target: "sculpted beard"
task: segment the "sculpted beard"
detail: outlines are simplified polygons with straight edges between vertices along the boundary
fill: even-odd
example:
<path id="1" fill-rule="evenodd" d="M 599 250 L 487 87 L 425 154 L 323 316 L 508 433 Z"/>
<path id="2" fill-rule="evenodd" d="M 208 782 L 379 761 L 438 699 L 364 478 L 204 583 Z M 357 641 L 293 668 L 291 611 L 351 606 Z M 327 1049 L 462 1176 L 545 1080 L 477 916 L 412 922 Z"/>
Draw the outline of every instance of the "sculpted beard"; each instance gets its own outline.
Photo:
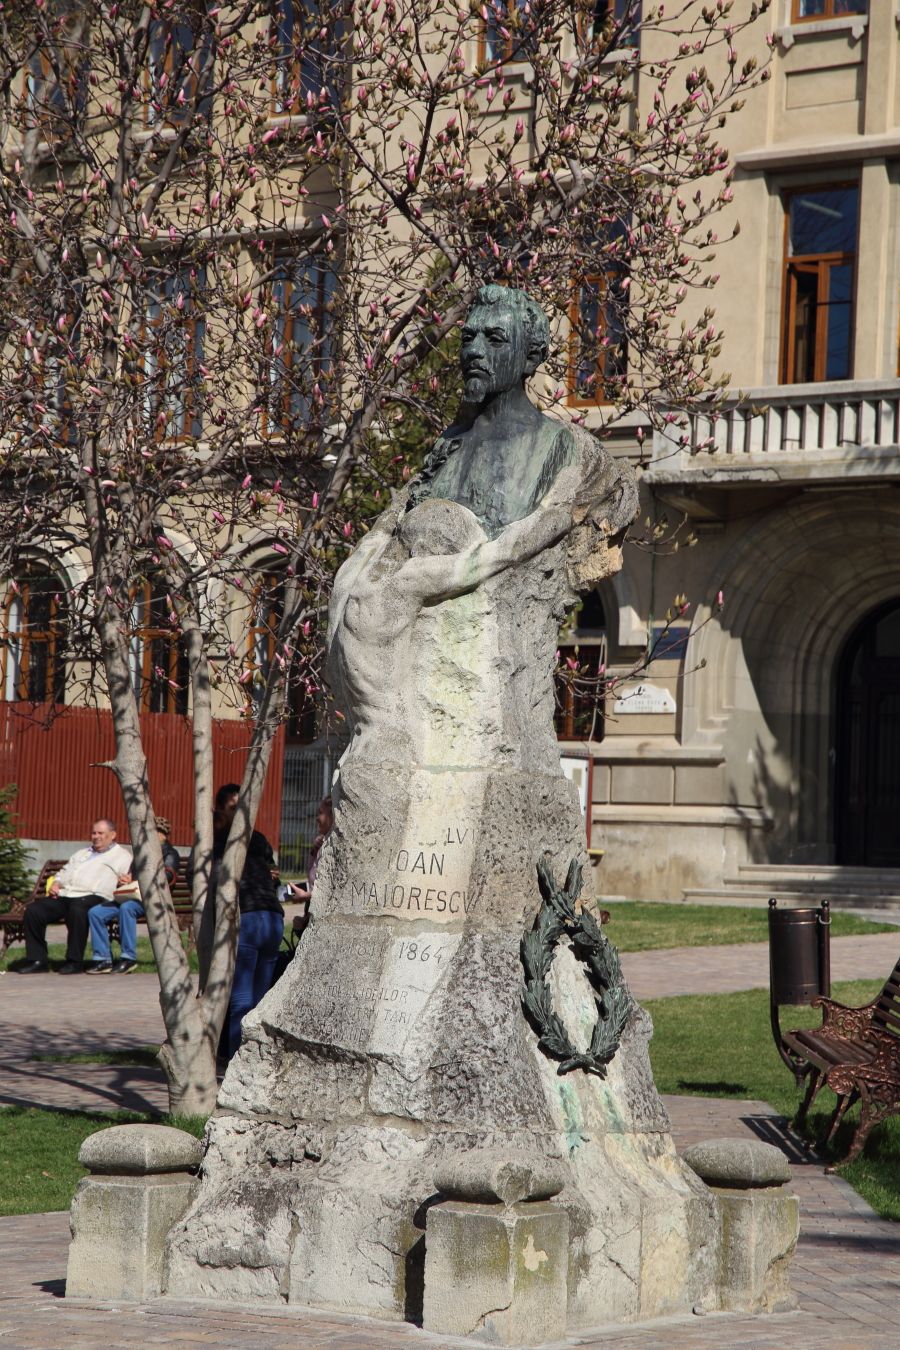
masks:
<path id="1" fill-rule="evenodd" d="M 467 402 L 476 404 L 482 402 L 487 396 L 490 391 L 490 380 L 486 374 L 479 372 L 466 375 L 464 381 L 464 397 Z"/>

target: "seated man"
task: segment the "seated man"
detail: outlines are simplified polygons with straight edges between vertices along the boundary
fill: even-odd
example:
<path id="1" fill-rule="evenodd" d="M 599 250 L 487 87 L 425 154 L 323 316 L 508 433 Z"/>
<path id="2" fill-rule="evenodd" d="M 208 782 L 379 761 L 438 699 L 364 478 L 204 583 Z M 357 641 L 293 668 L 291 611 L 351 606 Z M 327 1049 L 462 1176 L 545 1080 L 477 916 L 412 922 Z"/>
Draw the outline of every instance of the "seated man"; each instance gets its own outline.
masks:
<path id="1" fill-rule="evenodd" d="M 91 908 L 89 915 L 92 948 L 94 960 L 87 968 L 87 974 L 110 973 L 131 973 L 137 968 L 137 920 L 145 914 L 140 897 L 136 895 Z M 176 878 L 180 865 L 180 856 L 169 842 L 171 824 L 165 817 L 157 817 L 156 826 L 162 849 L 164 867 L 170 887 Z M 111 959 L 109 924 L 116 919 L 119 923 L 120 945 L 120 957 L 114 964 Z"/>
<path id="2" fill-rule="evenodd" d="M 68 930 L 66 961 L 58 971 L 63 974 L 81 973 L 88 930 L 88 911 L 95 906 L 110 901 L 117 887 L 130 881 L 131 854 L 116 842 L 115 823 L 107 819 L 97 819 L 92 826 L 90 847 L 77 851 L 55 877 L 46 898 L 28 904 L 24 916 L 26 961 L 19 969 L 19 973 L 39 973 L 49 970 L 46 930 L 49 924 L 64 921 Z"/>

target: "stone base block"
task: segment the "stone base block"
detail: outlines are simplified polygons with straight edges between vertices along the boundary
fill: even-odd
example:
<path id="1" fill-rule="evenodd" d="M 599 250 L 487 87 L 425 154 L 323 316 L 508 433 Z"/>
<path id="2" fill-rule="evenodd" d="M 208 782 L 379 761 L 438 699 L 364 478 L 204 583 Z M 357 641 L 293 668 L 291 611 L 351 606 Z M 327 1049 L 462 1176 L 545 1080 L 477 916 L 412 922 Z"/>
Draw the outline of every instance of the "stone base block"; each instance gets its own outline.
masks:
<path id="1" fill-rule="evenodd" d="M 737 1191 L 714 1190 L 720 1209 L 722 1228 L 720 1276 L 720 1306 L 721 1310 L 750 1313 L 786 1311 L 794 1307 L 796 1301 L 790 1287 L 790 1264 L 799 1234 L 799 1197 L 779 1188 Z"/>
<path id="2" fill-rule="evenodd" d="M 566 1320 L 569 1223 L 565 1210 L 551 1203 L 516 1204 L 506 1209 L 496 1205 L 452 1201 L 432 1207 L 427 1213 L 423 1328 L 444 1335 L 472 1336 L 497 1345 L 526 1345 L 555 1340 L 565 1334 Z"/>
<path id="3" fill-rule="evenodd" d="M 784 1189 L 791 1176 L 787 1158 L 776 1148 L 755 1139 L 722 1139 L 699 1142 L 685 1151 L 684 1159 L 711 1188 L 719 1209 L 720 1233 L 719 1257 L 713 1305 L 724 1311 L 751 1313 L 787 1311 L 796 1305 L 789 1283 L 790 1264 L 799 1235 L 799 1198 Z"/>
<path id="4" fill-rule="evenodd" d="M 184 1132 L 162 1126 L 116 1126 L 88 1137 L 78 1157 L 94 1173 L 82 1180 L 73 1199 L 70 1218 L 72 1236 L 67 1265 L 66 1296 L 138 1301 L 157 1296 L 161 1291 L 165 1241 L 171 1227 L 182 1218 L 194 1198 L 198 1184 L 191 1171 L 200 1160 L 200 1142 Z"/>

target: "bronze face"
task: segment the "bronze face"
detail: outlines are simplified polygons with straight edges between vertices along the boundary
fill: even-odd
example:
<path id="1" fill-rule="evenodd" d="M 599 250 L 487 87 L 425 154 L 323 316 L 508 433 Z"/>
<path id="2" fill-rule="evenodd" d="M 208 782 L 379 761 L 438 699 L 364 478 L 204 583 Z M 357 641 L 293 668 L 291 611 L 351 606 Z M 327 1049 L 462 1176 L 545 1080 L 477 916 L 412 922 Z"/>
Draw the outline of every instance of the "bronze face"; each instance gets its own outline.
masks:
<path id="1" fill-rule="evenodd" d="M 528 342 L 522 317 L 511 306 L 496 304 L 487 306 L 476 305 L 468 314 L 461 336 L 460 364 L 464 380 L 464 397 L 468 403 L 479 404 L 492 395 L 501 393 L 523 383 L 528 363 Z"/>

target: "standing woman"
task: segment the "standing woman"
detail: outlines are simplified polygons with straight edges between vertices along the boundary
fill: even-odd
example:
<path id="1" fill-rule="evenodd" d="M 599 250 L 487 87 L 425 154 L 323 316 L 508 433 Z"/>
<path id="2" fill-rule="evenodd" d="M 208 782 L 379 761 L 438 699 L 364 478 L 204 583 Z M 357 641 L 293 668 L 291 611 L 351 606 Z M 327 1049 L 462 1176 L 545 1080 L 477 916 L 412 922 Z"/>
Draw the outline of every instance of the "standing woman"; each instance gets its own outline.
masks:
<path id="1" fill-rule="evenodd" d="M 328 795 L 322 799 L 317 810 L 317 835 L 310 850 L 307 879 L 305 883 L 289 883 L 288 890 L 291 898 L 305 904 L 304 918 L 308 918 L 309 903 L 311 899 L 322 847 L 334 824 L 334 813 L 332 797 Z M 295 919 L 295 931 L 298 927 L 298 921 Z"/>
<path id="2" fill-rule="evenodd" d="M 242 1019 L 261 999 L 269 989 L 284 930 L 284 911 L 277 897 L 275 861 L 271 846 L 263 834 L 255 829 L 251 835 L 239 888 L 240 921 L 232 991 L 220 1045 L 222 1057 L 230 1061 L 240 1045 Z M 211 894 L 214 898 L 217 875 L 238 801 L 240 785 L 226 784 L 217 791 L 215 802 Z"/>

